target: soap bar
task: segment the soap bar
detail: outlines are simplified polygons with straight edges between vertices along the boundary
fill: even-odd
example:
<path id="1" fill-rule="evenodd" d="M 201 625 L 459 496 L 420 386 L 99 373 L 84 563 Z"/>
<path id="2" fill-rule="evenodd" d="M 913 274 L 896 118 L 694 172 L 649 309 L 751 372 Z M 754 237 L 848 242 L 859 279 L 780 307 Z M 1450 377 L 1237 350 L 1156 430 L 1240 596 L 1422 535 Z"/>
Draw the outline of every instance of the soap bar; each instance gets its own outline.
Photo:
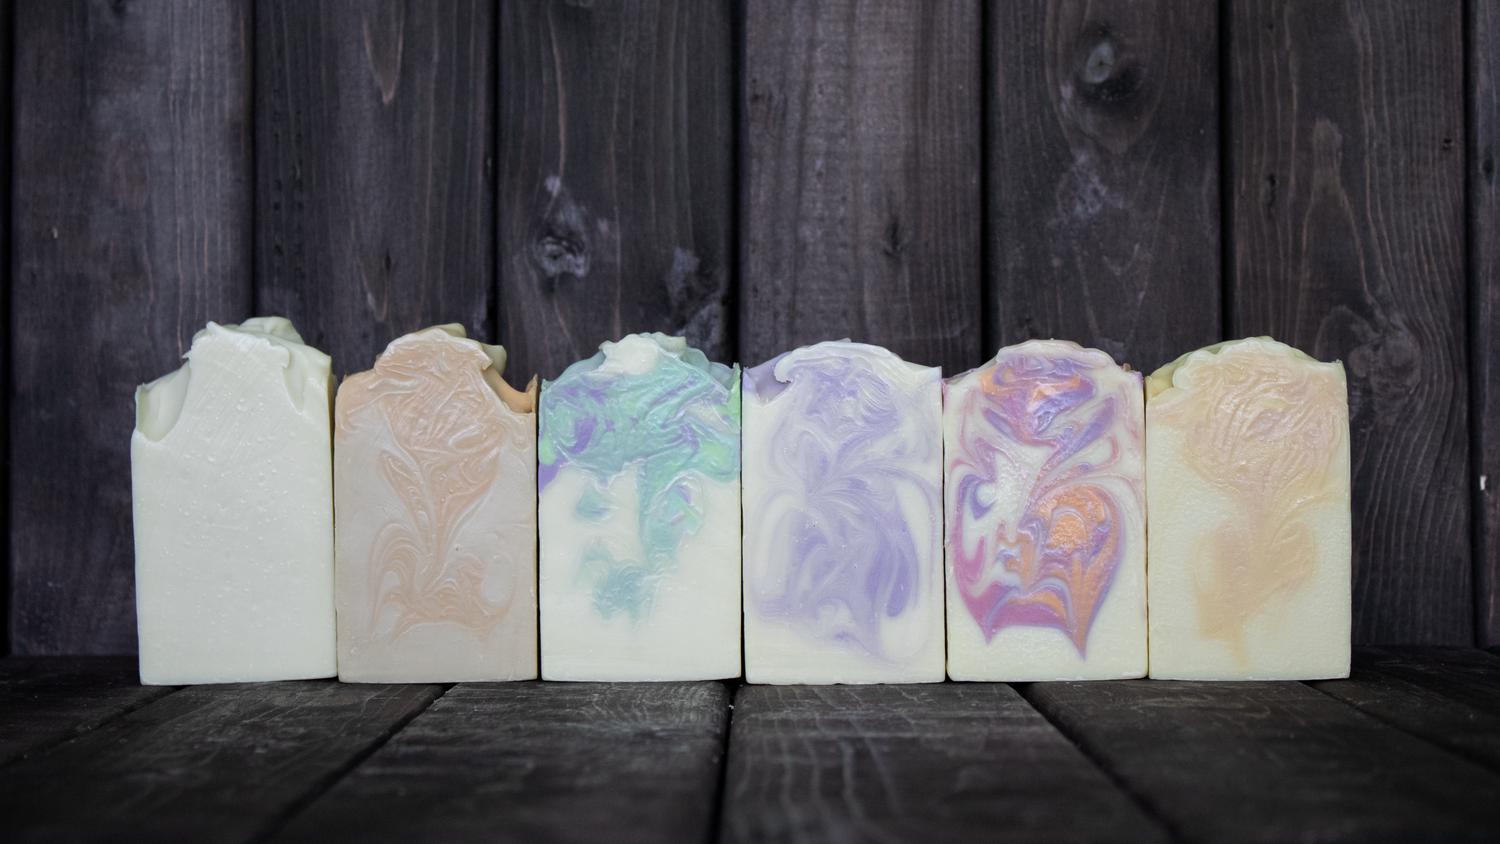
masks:
<path id="1" fill-rule="evenodd" d="M 1346 677 L 1350 662 L 1351 549 L 1349 435 L 1346 383 L 1341 363 L 1322 363 L 1268 337 L 1219 344 L 1183 356 L 1147 378 L 1147 485 L 1150 520 L 1150 674 L 1153 678 L 1292 680 Z"/>
<path id="2" fill-rule="evenodd" d="M 330 424 L 330 358 L 305 344 L 287 319 L 274 317 L 250 319 L 238 326 L 211 323 L 196 334 L 181 370 L 137 388 L 137 422 L 131 446 L 140 671 L 143 684 L 188 684 L 330 677 L 336 672 L 333 584 L 333 511 Z"/>
<path id="3" fill-rule="evenodd" d="M 744 373 L 744 607 L 745 677 L 751 683 L 882 683 L 941 682 L 944 678 L 942 538 L 941 369 L 910 364 L 880 346 L 830 341 L 789 352 Z"/>
<path id="4" fill-rule="evenodd" d="M 946 381 L 944 413 L 948 588 L 948 675 L 955 680 L 1016 681 L 1073 680 L 1142 677 L 1147 671 L 1143 391 L 1141 376 L 1117 365 L 1106 353 L 1062 341 L 1031 341 L 1002 349 L 990 363 Z"/>
<path id="5" fill-rule="evenodd" d="M 444 325 L 393 340 L 370 371 L 348 377 L 338 390 L 335 417 L 336 588 L 340 679 L 347 682 L 446 682 L 533 679 L 538 677 L 536 587 L 536 380 L 520 393 L 504 382 L 505 349 L 467 339 L 461 325 Z"/>
<path id="6" fill-rule="evenodd" d="M 601 345 L 598 355 L 570 366 L 555 382 L 544 382 L 541 394 L 538 449 L 541 645 L 542 675 L 547 680 L 693 680 L 735 677 L 740 675 L 740 389 L 738 368 L 710 362 L 683 339 L 657 334 L 633 335 Z"/>

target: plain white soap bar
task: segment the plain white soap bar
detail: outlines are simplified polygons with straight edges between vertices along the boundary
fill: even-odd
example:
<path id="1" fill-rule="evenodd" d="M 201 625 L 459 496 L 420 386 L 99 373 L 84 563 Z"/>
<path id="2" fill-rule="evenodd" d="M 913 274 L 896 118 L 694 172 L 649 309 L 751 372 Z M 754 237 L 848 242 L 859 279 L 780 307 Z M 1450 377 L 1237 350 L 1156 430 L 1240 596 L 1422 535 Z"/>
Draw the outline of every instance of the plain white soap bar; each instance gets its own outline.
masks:
<path id="1" fill-rule="evenodd" d="M 182 369 L 137 389 L 137 423 L 131 446 L 140 670 L 144 684 L 186 684 L 318 678 L 336 674 L 329 356 L 305 344 L 287 319 L 273 317 L 249 319 L 240 326 L 210 323 L 195 336 Z"/>

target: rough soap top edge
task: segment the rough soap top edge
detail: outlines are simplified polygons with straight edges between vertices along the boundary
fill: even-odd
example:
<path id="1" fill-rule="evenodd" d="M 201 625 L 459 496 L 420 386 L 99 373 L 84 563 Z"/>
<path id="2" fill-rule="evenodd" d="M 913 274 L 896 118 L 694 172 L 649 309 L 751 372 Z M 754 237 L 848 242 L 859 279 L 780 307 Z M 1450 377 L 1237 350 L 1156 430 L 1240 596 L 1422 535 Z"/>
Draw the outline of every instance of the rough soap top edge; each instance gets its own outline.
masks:
<path id="1" fill-rule="evenodd" d="M 944 379 L 945 387 L 954 386 L 974 376 L 977 372 L 994 367 L 1005 358 L 1020 355 L 1032 354 L 1052 358 L 1066 357 L 1092 368 L 1112 367 L 1131 372 L 1126 364 L 1117 363 L 1111 355 L 1101 350 L 1083 346 L 1073 341 L 1050 339 L 1035 339 L 1000 348 L 992 359 L 981 365 Z"/>
<path id="2" fill-rule="evenodd" d="M 853 342 L 846 338 L 802 346 L 778 355 L 757 366 L 743 369 L 742 382 L 747 395 L 768 401 L 781 393 L 791 384 L 787 367 L 796 360 L 803 358 L 816 358 L 829 355 L 854 356 L 866 359 L 876 366 L 890 366 L 897 377 L 913 386 L 929 378 L 941 379 L 941 368 L 909 362 L 883 346 Z"/>
<path id="3" fill-rule="evenodd" d="M 710 361 L 702 351 L 688 345 L 685 337 L 667 335 L 660 332 L 643 333 L 627 335 L 618 341 L 606 341 L 600 344 L 599 351 L 591 357 L 575 362 L 564 370 L 555 381 L 542 381 L 543 389 L 596 371 L 618 355 L 622 354 L 642 340 L 654 345 L 658 354 L 667 356 L 702 372 L 725 389 L 737 394 L 739 365 L 730 366 Z"/>
<path id="4" fill-rule="evenodd" d="M 446 342 L 467 352 L 476 351 L 488 361 L 481 368 L 485 382 L 508 409 L 517 414 L 525 415 L 535 413 L 539 391 L 539 378 L 534 374 L 524 389 L 518 389 L 504 377 L 509 354 L 502 345 L 493 345 L 469 338 L 462 324 L 450 323 L 430 327 L 399 336 L 391 341 L 376 360 L 377 368 L 380 360 L 410 344 L 431 341 Z M 345 381 L 370 376 L 374 369 L 346 376 Z"/>
<path id="5" fill-rule="evenodd" d="M 1188 352 L 1159 368 L 1145 379 L 1146 397 L 1148 402 L 1166 391 L 1177 387 L 1176 380 L 1177 374 L 1190 364 L 1207 363 L 1220 354 L 1233 354 L 1237 350 L 1255 346 L 1268 353 L 1285 356 L 1297 362 L 1336 369 L 1342 382 L 1346 380 L 1342 361 L 1325 362 L 1319 361 L 1298 349 L 1266 335 L 1235 340 L 1223 341 Z"/>

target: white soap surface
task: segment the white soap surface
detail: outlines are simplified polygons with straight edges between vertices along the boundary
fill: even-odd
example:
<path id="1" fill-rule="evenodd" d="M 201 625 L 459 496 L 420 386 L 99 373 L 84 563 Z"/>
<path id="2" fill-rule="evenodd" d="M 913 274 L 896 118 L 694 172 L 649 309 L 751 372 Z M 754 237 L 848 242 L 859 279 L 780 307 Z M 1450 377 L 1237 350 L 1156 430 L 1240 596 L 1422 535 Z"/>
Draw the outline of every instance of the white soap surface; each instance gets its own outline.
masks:
<path id="1" fill-rule="evenodd" d="M 137 390 L 137 425 L 131 447 L 140 669 L 144 684 L 188 684 L 332 677 L 336 672 L 333 588 L 333 518 L 328 355 L 303 344 L 289 321 L 276 317 L 251 319 L 238 326 L 211 323 L 195 336 L 183 368 Z"/>
<path id="2" fill-rule="evenodd" d="M 602 344 L 600 354 L 569 367 L 556 382 L 543 383 L 539 414 L 538 461 L 540 559 L 539 578 L 542 677 L 549 680 L 638 681 L 717 679 L 740 675 L 740 388 L 737 369 L 713 363 L 679 337 L 641 334 Z"/>
<path id="3" fill-rule="evenodd" d="M 1106 353 L 1063 341 L 1031 341 L 1002 349 L 990 363 L 945 382 L 944 414 L 946 547 L 948 578 L 948 675 L 955 680 L 994 681 L 1082 680 L 1142 677 L 1147 672 L 1146 516 L 1142 377 L 1117 365 Z"/>
<path id="4" fill-rule="evenodd" d="M 915 365 L 880 347 L 840 341 L 796 349 L 744 373 L 744 623 L 746 680 L 753 683 L 887 683 L 940 682 L 944 677 L 942 536 L 941 369 Z"/>
<path id="5" fill-rule="evenodd" d="M 1351 549 L 1349 435 L 1346 383 L 1341 363 L 1322 363 L 1270 338 L 1250 338 L 1195 351 L 1160 369 L 1147 380 L 1147 484 L 1150 519 L 1150 675 L 1154 678 L 1213 680 L 1292 680 L 1346 677 L 1350 660 Z"/>
<path id="6" fill-rule="evenodd" d="M 532 679 L 538 676 L 536 586 L 536 381 L 521 393 L 502 381 L 505 349 L 467 339 L 462 326 L 445 324 L 393 340 L 372 370 L 345 378 L 338 392 L 335 417 L 336 566 L 340 679 L 349 682 L 452 682 Z"/>

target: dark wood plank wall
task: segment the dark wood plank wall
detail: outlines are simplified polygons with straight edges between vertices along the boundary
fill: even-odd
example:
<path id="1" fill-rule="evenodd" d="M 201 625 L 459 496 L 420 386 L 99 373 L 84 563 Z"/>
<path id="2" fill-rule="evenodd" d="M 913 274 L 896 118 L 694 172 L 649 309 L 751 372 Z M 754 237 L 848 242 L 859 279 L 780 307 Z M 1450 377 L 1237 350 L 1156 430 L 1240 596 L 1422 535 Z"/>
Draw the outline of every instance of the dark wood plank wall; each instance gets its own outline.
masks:
<path id="1" fill-rule="evenodd" d="M 1463 20 L 1460 0 L 1302 3 L 1283 0 L 1246 0 L 1232 4 L 1229 74 L 1233 204 L 1231 332 L 1237 336 L 1270 334 L 1323 360 L 1343 359 L 1349 382 L 1354 529 L 1354 638 L 1363 643 L 1469 644 L 1474 638 L 1469 492 L 1464 211 Z"/>
<path id="2" fill-rule="evenodd" d="M 0 7 L 15 29 L 9 309 L 10 649 L 17 653 L 129 653 L 135 648 L 128 455 L 133 385 L 168 373 L 203 322 L 284 313 L 346 373 L 366 368 L 390 337 L 435 322 L 456 322 L 511 349 L 511 378 L 552 377 L 603 341 L 637 329 L 685 333 L 715 359 L 755 364 L 796 344 L 849 335 L 956 373 L 1029 336 L 1060 336 L 1099 346 L 1144 370 L 1217 338 L 1268 332 L 1349 369 L 1355 432 L 1356 640 L 1369 643 L 1499 643 L 1496 505 L 1477 477 L 1496 477 L 1497 216 L 1493 177 L 1495 0 L 1346 3 L 1231 0 L 1223 4 L 896 2 L 475 2 L 439 7 L 416 3 L 71 0 Z"/>

